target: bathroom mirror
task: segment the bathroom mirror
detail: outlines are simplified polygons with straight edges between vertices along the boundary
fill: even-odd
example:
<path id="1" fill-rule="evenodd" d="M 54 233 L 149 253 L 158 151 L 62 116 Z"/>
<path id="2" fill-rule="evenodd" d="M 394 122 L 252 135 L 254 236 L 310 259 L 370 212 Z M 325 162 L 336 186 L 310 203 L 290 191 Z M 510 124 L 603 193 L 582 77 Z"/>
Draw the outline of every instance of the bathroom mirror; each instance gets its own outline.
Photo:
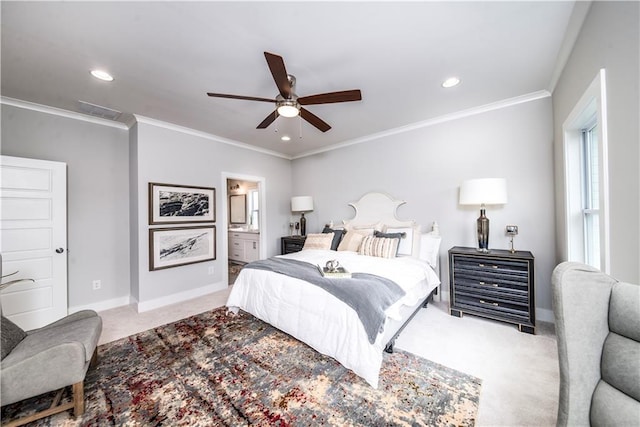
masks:
<path id="1" fill-rule="evenodd" d="M 246 195 L 242 194 L 243 195 L 229 195 L 229 204 L 230 224 L 246 224 Z"/>

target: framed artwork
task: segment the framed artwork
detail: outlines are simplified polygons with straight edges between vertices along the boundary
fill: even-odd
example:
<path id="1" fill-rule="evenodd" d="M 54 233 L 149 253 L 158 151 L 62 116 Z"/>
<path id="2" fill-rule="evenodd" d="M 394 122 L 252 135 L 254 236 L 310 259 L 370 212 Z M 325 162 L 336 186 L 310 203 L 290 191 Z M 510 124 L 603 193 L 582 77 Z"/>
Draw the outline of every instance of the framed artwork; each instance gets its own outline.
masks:
<path id="1" fill-rule="evenodd" d="M 182 227 L 168 228 L 158 228 L 149 230 L 149 270 L 151 271 L 212 260 L 216 260 L 216 229 L 214 224 L 209 226 Z"/>
<path id="2" fill-rule="evenodd" d="M 246 224 L 246 195 L 242 194 L 243 195 L 229 195 L 229 206 L 230 224 Z"/>
<path id="3" fill-rule="evenodd" d="M 166 224 L 208 222 L 215 222 L 215 188 L 186 186 L 180 185 L 163 184 L 150 182 L 148 191 L 149 195 L 149 224 L 153 225 Z"/>

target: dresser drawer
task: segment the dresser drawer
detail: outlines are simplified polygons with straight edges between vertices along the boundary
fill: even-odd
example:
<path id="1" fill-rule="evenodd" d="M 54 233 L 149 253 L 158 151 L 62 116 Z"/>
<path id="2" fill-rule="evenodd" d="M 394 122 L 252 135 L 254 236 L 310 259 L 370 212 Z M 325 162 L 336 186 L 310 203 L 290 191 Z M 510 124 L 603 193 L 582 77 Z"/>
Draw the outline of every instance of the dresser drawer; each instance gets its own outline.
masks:
<path id="1" fill-rule="evenodd" d="M 290 252 L 295 252 L 300 251 L 304 248 L 304 243 L 299 241 L 295 241 L 291 242 L 286 242 L 285 245 L 286 249 Z"/>
<path id="2" fill-rule="evenodd" d="M 285 254 L 297 252 L 303 249 L 306 238 L 305 236 L 288 236 L 281 238 L 281 254 Z"/>
<path id="3" fill-rule="evenodd" d="M 455 256 L 455 272 L 478 277 L 500 279 L 519 282 L 526 282 L 529 275 L 528 261 L 506 260 L 497 258 L 493 259 L 483 259 L 461 256 Z"/>
<path id="4" fill-rule="evenodd" d="M 462 271 L 454 270 L 452 280 L 454 280 L 456 286 L 464 285 L 465 286 L 493 287 L 503 289 L 511 289 L 520 290 L 525 292 L 528 291 L 528 281 L 526 277 L 522 279 L 515 279 L 511 277 L 493 276 L 489 275 L 485 276 L 480 276 L 476 274 L 472 274 Z"/>
<path id="5" fill-rule="evenodd" d="M 257 241 L 259 238 L 259 234 L 255 233 L 243 232 L 229 232 L 229 239 L 233 239 L 248 240 Z"/>
<path id="6" fill-rule="evenodd" d="M 529 323 L 529 315 L 527 305 L 523 306 L 501 301 L 496 301 L 491 299 L 469 298 L 464 295 L 459 295 L 457 302 L 457 307 L 471 314 L 485 315 L 500 320 L 508 320 L 516 322 Z"/>
<path id="7" fill-rule="evenodd" d="M 526 286 L 522 289 L 503 286 L 496 284 L 488 284 L 482 285 L 472 284 L 468 284 L 464 282 L 458 282 L 455 286 L 455 292 L 456 296 L 462 293 L 480 298 L 499 298 L 507 301 L 511 301 L 526 304 L 528 304 L 529 294 Z"/>

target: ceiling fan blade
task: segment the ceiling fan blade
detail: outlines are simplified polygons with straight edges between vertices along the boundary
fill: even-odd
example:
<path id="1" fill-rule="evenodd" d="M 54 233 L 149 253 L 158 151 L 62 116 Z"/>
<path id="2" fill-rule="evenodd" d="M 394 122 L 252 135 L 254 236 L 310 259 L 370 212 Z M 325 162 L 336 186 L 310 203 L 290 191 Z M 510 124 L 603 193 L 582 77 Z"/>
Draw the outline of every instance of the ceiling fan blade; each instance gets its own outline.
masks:
<path id="1" fill-rule="evenodd" d="M 346 91 L 342 91 L 327 93 L 319 94 L 308 96 L 298 98 L 298 102 L 302 105 L 306 105 L 323 104 L 345 102 L 356 101 L 360 101 L 362 98 L 360 90 L 348 90 Z"/>
<path id="2" fill-rule="evenodd" d="M 320 130 L 320 131 L 325 132 L 332 128 L 331 126 L 315 115 L 304 108 L 300 108 L 300 116 L 305 120 Z"/>
<path id="3" fill-rule="evenodd" d="M 264 52 L 265 57 L 275 82 L 281 95 L 286 99 L 290 98 L 291 94 L 291 86 L 288 78 L 287 73 L 284 62 L 282 57 L 268 52 Z"/>
<path id="4" fill-rule="evenodd" d="M 271 114 L 264 119 L 257 127 L 257 129 L 263 129 L 267 127 L 272 123 L 275 121 L 275 120 L 279 115 L 276 109 Z"/>
<path id="5" fill-rule="evenodd" d="M 276 102 L 276 100 L 274 99 L 270 99 L 258 97 L 243 96 L 226 94 L 214 93 L 207 92 L 207 95 L 211 97 L 227 98 L 231 99 L 248 100 L 252 101 L 271 102 Z"/>

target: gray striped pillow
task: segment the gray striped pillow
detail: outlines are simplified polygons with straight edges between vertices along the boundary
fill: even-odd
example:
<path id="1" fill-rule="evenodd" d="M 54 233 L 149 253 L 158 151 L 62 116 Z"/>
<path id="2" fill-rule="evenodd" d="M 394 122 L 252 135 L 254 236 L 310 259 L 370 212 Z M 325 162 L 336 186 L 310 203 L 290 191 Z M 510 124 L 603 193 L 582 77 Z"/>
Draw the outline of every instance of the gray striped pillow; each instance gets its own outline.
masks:
<path id="1" fill-rule="evenodd" d="M 394 258 L 397 253 L 399 241 L 399 238 L 390 238 L 382 237 L 366 236 L 360 245 L 359 254 L 364 255 L 387 258 Z"/>

